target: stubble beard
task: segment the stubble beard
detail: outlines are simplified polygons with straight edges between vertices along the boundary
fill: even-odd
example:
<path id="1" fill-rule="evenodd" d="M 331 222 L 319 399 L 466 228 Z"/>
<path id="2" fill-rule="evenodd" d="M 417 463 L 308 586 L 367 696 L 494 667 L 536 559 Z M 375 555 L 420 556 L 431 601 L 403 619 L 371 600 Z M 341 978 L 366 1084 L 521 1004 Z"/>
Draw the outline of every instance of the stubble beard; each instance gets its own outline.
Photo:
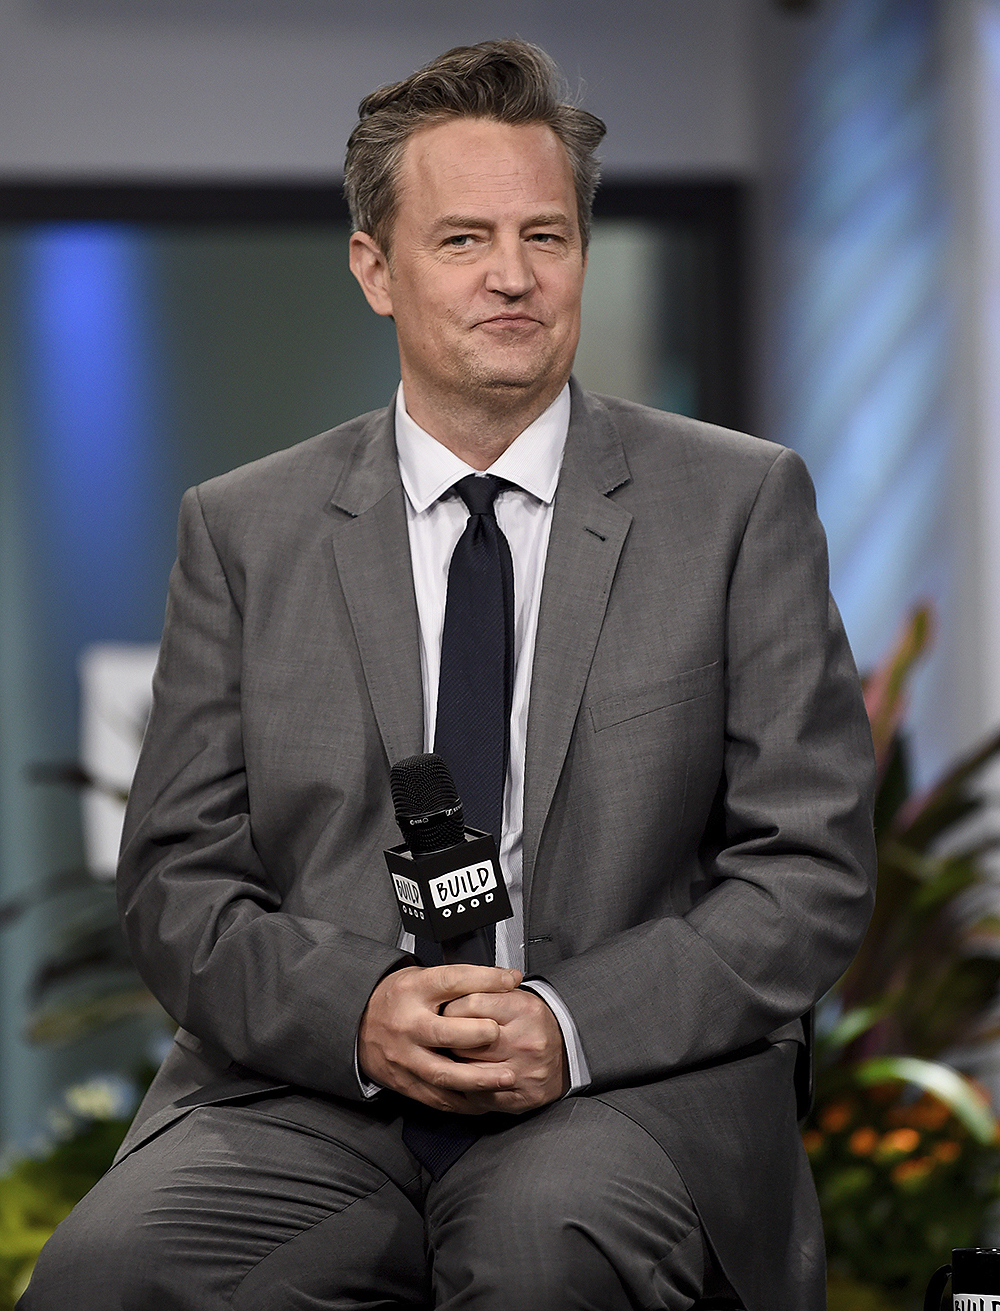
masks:
<path id="1" fill-rule="evenodd" d="M 472 353 L 463 360 L 456 390 L 473 404 L 480 403 L 499 413 L 512 414 L 550 393 L 548 404 L 559 393 L 570 371 L 558 359 L 555 350 L 541 351 L 532 356 L 529 348 L 526 358 L 508 361 L 484 359 Z"/>

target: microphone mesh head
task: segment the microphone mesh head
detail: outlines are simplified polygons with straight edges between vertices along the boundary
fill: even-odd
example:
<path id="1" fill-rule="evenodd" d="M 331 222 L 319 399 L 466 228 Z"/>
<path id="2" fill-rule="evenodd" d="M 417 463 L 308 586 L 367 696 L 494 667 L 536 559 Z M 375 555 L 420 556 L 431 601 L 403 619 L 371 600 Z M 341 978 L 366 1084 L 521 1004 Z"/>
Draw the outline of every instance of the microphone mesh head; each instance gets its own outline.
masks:
<path id="1" fill-rule="evenodd" d="M 416 855 L 444 849 L 464 841 L 464 827 L 461 805 L 455 784 L 447 765 L 438 754 L 429 753 L 406 758 L 393 765 L 390 774 L 390 785 L 395 814 L 410 850 Z M 456 814 L 435 819 L 415 828 L 401 822 L 435 814 L 459 807 Z"/>

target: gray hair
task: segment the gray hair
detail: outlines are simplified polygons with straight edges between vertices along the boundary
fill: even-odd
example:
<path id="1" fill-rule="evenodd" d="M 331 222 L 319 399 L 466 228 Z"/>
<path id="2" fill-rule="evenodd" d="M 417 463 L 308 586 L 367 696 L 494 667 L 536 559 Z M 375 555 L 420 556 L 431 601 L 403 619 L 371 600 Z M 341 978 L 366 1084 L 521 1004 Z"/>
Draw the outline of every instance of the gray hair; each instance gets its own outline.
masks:
<path id="1" fill-rule="evenodd" d="M 488 41 L 447 51 L 402 81 L 380 88 L 364 98 L 359 107 L 359 120 L 348 141 L 343 181 L 354 230 L 368 233 L 388 257 L 398 200 L 397 186 L 406 144 L 416 130 L 460 117 L 489 119 L 512 125 L 544 124 L 552 129 L 567 151 L 574 181 L 579 226 L 585 250 L 589 241 L 592 203 L 599 179 L 599 161 L 594 153 L 607 128 L 594 114 L 559 100 L 559 72 L 554 62 L 542 49 L 518 39 Z"/>

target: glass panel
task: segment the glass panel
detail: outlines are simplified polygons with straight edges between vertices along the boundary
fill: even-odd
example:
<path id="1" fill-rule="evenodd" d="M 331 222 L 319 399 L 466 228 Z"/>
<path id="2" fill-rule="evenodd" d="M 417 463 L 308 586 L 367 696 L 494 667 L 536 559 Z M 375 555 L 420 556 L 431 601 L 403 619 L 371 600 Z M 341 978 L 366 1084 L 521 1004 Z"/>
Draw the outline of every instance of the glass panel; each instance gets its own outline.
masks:
<path id="1" fill-rule="evenodd" d="M 607 219 L 594 222 L 584 300 L 583 324 L 575 371 L 582 384 L 591 390 L 682 413 L 697 416 L 702 362 L 698 353 L 698 235 L 680 226 L 640 219 Z"/>

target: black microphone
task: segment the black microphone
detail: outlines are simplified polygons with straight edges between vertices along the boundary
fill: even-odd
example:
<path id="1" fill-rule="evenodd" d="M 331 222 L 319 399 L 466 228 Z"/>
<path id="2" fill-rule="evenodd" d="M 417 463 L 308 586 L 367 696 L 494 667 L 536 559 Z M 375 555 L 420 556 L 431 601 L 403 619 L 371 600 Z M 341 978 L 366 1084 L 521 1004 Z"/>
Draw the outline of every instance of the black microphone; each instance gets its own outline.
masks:
<path id="1" fill-rule="evenodd" d="M 485 928 L 513 915 L 493 835 L 464 827 L 462 804 L 448 766 L 439 755 L 429 753 L 403 759 L 391 767 L 390 783 L 396 819 L 405 843 L 383 853 L 392 879 L 404 930 L 440 944 L 445 963 L 494 964 L 494 949 Z"/>

